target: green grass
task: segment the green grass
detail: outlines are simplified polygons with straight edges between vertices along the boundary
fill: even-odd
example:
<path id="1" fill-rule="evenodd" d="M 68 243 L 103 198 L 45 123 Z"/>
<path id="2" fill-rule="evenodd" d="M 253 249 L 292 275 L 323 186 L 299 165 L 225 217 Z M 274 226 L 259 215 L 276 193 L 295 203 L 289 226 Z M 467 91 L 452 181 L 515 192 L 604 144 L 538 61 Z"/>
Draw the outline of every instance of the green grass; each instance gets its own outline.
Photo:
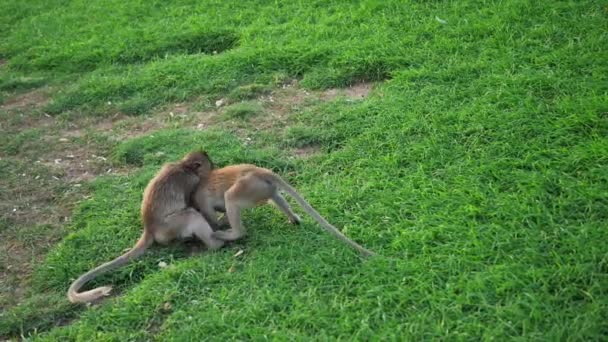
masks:
<path id="1" fill-rule="evenodd" d="M 252 100 L 296 77 L 306 89 L 324 89 L 364 81 L 379 81 L 369 98 L 359 102 L 341 98 L 293 113 L 284 132 L 248 130 L 256 139 L 246 145 L 228 131 L 163 130 L 116 144 L 112 157 L 117 164 L 141 168 L 126 176 L 102 177 L 94 181 L 92 197 L 81 204 L 71 221 L 70 234 L 49 253 L 32 278 L 32 295 L 22 306 L 2 311 L 0 335 L 26 335 L 42 340 L 183 340 L 188 339 L 369 340 L 489 339 L 548 340 L 601 340 L 608 334 L 608 128 L 608 37 L 602 28 L 608 24 L 608 8 L 602 2 L 431 2 L 373 1 L 351 2 L 183 1 L 171 3 L 105 1 L 98 2 L 6 1 L 0 5 L 0 57 L 9 61 L 0 71 L 0 91 L 22 91 L 57 79 L 59 89 L 46 109 L 50 114 L 109 115 L 118 110 L 137 115 L 150 113 L 155 106 L 196 99 L 227 98 L 232 101 Z M 275 209 L 262 208 L 246 212 L 249 237 L 218 252 L 190 256 L 182 245 L 153 249 L 138 261 L 90 285 L 113 284 L 118 294 L 97 307 L 76 308 L 58 300 L 75 277 L 133 245 L 141 231 L 138 212 L 142 190 L 162 162 L 178 159 L 186 150 L 207 148 L 218 165 L 247 161 L 274 169 L 293 183 L 320 212 L 352 238 L 382 255 L 364 262 L 307 218 L 301 227 L 291 227 Z M 42 131 L 24 130 L 5 141 L 2 154 L 19 155 Z M 305 159 L 294 159 L 279 148 L 314 145 L 324 152 Z M 159 269 L 160 260 L 171 266 Z M 244 256 L 232 257 L 241 248 Z"/>
<path id="2" fill-rule="evenodd" d="M 233 104 L 229 106 L 225 109 L 224 116 L 229 119 L 241 119 L 239 120 L 247 119 L 251 117 L 261 113 L 263 110 L 262 106 L 258 103 L 254 101 L 249 101 L 245 102 L 241 102 Z"/>
<path id="3" fill-rule="evenodd" d="M 272 90 L 269 86 L 257 84 L 253 83 L 255 84 L 250 84 L 238 87 L 231 91 L 228 95 L 228 99 L 232 101 L 239 101 L 250 100 L 254 99 L 259 96 L 269 94 Z"/>

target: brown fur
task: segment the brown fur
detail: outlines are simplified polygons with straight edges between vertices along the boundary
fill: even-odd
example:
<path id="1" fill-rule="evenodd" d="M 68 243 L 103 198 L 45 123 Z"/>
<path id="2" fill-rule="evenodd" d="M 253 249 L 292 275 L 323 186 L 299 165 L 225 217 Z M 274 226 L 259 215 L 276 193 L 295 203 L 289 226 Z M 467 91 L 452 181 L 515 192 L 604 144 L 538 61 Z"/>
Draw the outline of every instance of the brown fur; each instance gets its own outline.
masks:
<path id="1" fill-rule="evenodd" d="M 111 290 L 111 286 L 104 286 L 80 293 L 77 291 L 93 278 L 126 264 L 131 260 L 143 254 L 145 250 L 155 241 L 164 244 L 179 238 L 186 238 L 193 235 L 202 240 L 209 249 L 218 249 L 225 243 L 211 236 L 213 231 L 201 214 L 189 206 L 189 201 L 200 180 L 200 175 L 204 175 L 206 170 L 210 171 L 213 165 L 207 164 L 209 160 L 205 152 L 190 152 L 180 162 L 164 165 L 158 173 L 148 184 L 144 192 L 141 208 L 141 214 L 144 230 L 141 237 L 131 250 L 111 261 L 103 264 L 86 273 L 73 282 L 68 291 L 68 298 L 72 303 L 91 302 L 108 295 Z"/>
<path id="2" fill-rule="evenodd" d="M 245 229 L 242 222 L 240 213 L 242 209 L 250 208 L 270 202 L 283 212 L 292 224 L 299 224 L 300 218 L 293 212 L 285 199 L 280 195 L 279 189 L 289 193 L 308 214 L 312 217 L 324 228 L 344 242 L 356 249 L 362 254 L 367 256 L 375 254 L 345 236 L 336 228 L 328 222 L 292 187 L 281 178 L 270 170 L 247 164 L 226 166 L 220 169 L 212 169 L 210 173 L 206 173 L 193 197 L 193 205 L 202 213 L 213 226 L 218 226 L 216 211 L 225 211 L 231 228 L 226 231 L 214 231 L 213 237 L 226 241 L 232 241 L 240 238 L 245 235 Z M 210 160 L 208 165 L 213 165 Z"/>

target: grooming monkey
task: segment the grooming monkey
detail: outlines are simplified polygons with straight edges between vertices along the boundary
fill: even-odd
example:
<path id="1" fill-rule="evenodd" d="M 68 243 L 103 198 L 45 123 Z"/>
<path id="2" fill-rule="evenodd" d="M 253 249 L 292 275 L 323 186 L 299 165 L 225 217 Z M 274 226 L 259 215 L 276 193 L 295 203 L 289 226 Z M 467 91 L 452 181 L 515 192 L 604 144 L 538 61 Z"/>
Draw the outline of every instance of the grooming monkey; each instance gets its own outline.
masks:
<path id="1" fill-rule="evenodd" d="M 293 196 L 300 206 L 325 229 L 341 240 L 359 251 L 362 255 L 369 256 L 376 254 L 351 240 L 323 218 L 297 191 L 281 178 L 270 170 L 247 164 L 233 165 L 219 169 L 215 169 L 211 160 L 207 161 L 211 169 L 210 173 L 200 174 L 201 182 L 193 197 L 193 206 L 203 213 L 212 226 L 218 226 L 216 211 L 225 212 L 231 228 L 225 231 L 215 231 L 212 237 L 226 241 L 232 241 L 240 238 L 246 234 L 242 223 L 241 214 L 242 209 L 250 208 L 270 202 L 280 209 L 288 218 L 292 224 L 299 224 L 300 219 L 291 209 L 289 205 L 278 190 L 282 190 Z"/>
<path id="2" fill-rule="evenodd" d="M 80 293 L 77 291 L 86 283 L 99 275 L 124 265 L 133 259 L 140 256 L 155 241 L 161 244 L 165 244 L 175 239 L 194 236 L 202 240 L 210 250 L 216 250 L 224 245 L 224 241 L 212 237 L 213 230 L 201 214 L 193 208 L 187 205 L 200 180 L 199 174 L 210 172 L 211 166 L 205 152 L 190 152 L 178 163 L 166 164 L 148 184 L 144 192 L 141 208 L 141 213 L 144 229 L 143 234 L 132 249 L 113 260 L 97 267 L 81 276 L 70 285 L 67 295 L 71 303 L 91 302 L 109 294 L 111 290 L 111 286 L 104 286 Z"/>

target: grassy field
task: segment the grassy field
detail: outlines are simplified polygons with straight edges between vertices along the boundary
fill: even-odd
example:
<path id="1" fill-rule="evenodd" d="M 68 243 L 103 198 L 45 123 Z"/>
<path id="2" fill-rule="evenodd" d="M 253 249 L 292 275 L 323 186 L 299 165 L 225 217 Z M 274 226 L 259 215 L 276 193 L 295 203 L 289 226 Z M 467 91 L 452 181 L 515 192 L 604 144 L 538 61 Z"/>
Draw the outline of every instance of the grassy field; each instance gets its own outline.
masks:
<path id="1" fill-rule="evenodd" d="M 3 0 L 0 7 L 0 336 L 7 339 L 60 340 L 471 340 L 602 340 L 608 336 L 608 47 L 608 6 L 602 1 L 256 1 L 116 1 Z M 303 225 L 293 228 L 277 210 L 261 208 L 245 213 L 249 237 L 211 254 L 193 243 L 152 248 L 144 257 L 112 274 L 96 279 L 90 286 L 112 284 L 116 295 L 93 307 L 70 305 L 64 295 L 71 281 L 90 268 L 116 256 L 134 244 L 141 232 L 138 209 L 143 189 L 160 165 L 198 147 L 208 150 L 218 165 L 247 161 L 273 169 L 291 182 L 317 209 L 348 236 L 382 255 L 364 261 L 306 217 Z"/>

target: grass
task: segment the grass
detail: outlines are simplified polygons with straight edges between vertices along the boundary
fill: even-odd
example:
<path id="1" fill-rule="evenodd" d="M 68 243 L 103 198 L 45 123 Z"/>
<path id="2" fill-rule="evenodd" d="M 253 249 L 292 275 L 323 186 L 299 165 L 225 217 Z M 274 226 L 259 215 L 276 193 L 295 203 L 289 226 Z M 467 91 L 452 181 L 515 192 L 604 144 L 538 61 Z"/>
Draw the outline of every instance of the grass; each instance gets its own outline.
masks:
<path id="1" fill-rule="evenodd" d="M 184 1 L 177 3 L 107 2 L 5 1 L 0 5 L 0 57 L 8 62 L 0 67 L 0 98 L 6 103 L 41 86 L 52 86 L 49 103 L 17 113 L 14 108 L 3 107 L 2 159 L 26 163 L 58 148 L 47 143 L 48 129 L 28 122 L 46 112 L 70 126 L 86 119 L 105 120 L 120 113 L 140 122 L 168 110 L 176 102 L 196 102 L 213 115 L 246 121 L 240 125 L 220 120 L 202 131 L 191 129 L 198 116 L 186 110 L 183 126 L 116 138 L 118 124 L 105 135 L 79 138 L 105 150 L 112 166 L 131 170 L 126 174 L 101 176 L 88 185 L 90 196 L 78 204 L 62 238 L 37 265 L 20 305 L 4 308 L 0 317 L 0 336 L 25 336 L 40 340 L 182 340 L 205 335 L 208 339 L 349 340 L 507 339 L 536 340 L 602 340 L 608 333 L 608 247 L 608 171 L 608 63 L 606 27 L 608 8 L 600 2 L 400 2 L 248 2 Z M 261 208 L 245 213 L 249 237 L 218 252 L 191 256 L 182 244 L 153 249 L 136 262 L 90 285 L 113 284 L 118 295 L 93 308 L 73 307 L 60 299 L 75 276 L 131 247 L 140 233 L 138 210 L 142 190 L 160 165 L 200 146 L 208 150 L 218 165 L 247 161 L 271 168 L 293 183 L 320 212 L 352 238 L 382 255 L 364 262 L 307 218 L 301 227 L 291 227 L 275 209 Z M 371 95 L 360 102 L 344 97 L 310 103 L 300 102 L 284 116 L 271 116 L 275 103 L 258 103 L 291 84 L 297 78 L 300 91 L 314 93 L 363 81 L 376 82 Z M 321 152 L 300 160 L 283 148 L 300 148 L 314 146 Z M 32 226 L 15 220 L 24 233 L 1 233 L 4 240 L 30 237 Z M 17 184 L 18 168 L 2 167 L 3 177 L 8 184 Z M 220 98 L 235 103 L 225 108 L 212 106 Z M 262 126 L 263 119 L 282 124 Z M 160 260 L 170 267 L 158 268 Z"/>
<path id="2" fill-rule="evenodd" d="M 227 118 L 232 119 L 246 119 L 256 115 L 263 111 L 262 106 L 256 102 L 252 101 L 242 102 L 230 105 L 225 110 L 224 114 Z"/>

